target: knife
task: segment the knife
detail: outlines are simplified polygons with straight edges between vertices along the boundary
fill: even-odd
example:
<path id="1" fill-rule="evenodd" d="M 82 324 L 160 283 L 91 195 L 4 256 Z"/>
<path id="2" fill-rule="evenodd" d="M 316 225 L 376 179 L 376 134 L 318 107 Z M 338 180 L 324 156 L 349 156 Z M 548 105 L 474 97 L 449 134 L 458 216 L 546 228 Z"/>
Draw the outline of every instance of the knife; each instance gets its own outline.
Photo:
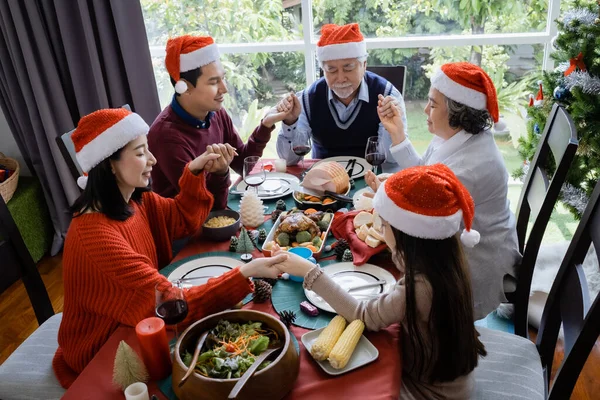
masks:
<path id="1" fill-rule="evenodd" d="M 347 168 L 348 168 L 347 172 L 350 179 L 352 179 L 353 171 L 354 167 L 356 163 L 356 159 L 354 157 L 352 160 L 351 158 L 348 162 Z"/>
<path id="2" fill-rule="evenodd" d="M 383 285 L 387 283 L 386 281 L 378 281 L 376 282 L 368 283 L 366 284 L 362 284 L 348 288 L 347 291 L 350 292 L 355 290 L 364 289 L 375 287 Z"/>

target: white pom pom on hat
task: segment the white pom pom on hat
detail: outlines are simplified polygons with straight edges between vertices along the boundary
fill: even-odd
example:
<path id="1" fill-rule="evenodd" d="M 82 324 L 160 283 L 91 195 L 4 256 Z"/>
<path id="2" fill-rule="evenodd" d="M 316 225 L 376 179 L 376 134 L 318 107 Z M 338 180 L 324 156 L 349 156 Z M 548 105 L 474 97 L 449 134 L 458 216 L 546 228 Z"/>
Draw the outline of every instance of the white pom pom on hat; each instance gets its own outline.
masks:
<path id="1" fill-rule="evenodd" d="M 87 184 L 88 178 L 87 174 L 82 176 L 78 177 L 77 181 L 77 185 L 83 190 L 85 190 Z"/>
<path id="2" fill-rule="evenodd" d="M 176 82 L 175 87 L 175 91 L 179 94 L 187 92 L 187 84 L 180 79 L 180 74 L 189 71 L 199 68 L 214 62 L 220 59 L 219 50 L 212 37 L 208 36 L 200 36 L 185 35 L 172 38 L 167 41 L 165 61 L 166 68 L 171 78 Z"/>
<path id="3" fill-rule="evenodd" d="M 462 231 L 460 238 L 462 243 L 467 247 L 471 248 L 477 245 L 480 241 L 480 233 L 477 231 L 472 229 L 468 232 L 466 229 Z"/>
<path id="4" fill-rule="evenodd" d="M 181 80 L 177 81 L 174 88 L 175 88 L 175 90 L 178 94 L 182 94 L 186 92 L 188 88 L 186 82 L 185 82 Z"/>

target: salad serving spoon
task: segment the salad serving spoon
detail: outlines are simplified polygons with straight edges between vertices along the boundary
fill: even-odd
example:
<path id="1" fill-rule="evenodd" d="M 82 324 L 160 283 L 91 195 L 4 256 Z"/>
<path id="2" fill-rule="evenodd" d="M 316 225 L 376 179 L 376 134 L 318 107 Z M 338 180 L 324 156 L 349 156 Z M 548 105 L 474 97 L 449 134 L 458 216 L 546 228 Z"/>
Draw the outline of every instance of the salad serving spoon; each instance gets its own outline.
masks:
<path id="1" fill-rule="evenodd" d="M 190 364 L 186 373 L 180 381 L 177 387 L 182 387 L 194 370 L 200 353 L 202 347 L 208 335 L 208 331 L 205 331 L 200 337 L 197 343 L 193 356 L 192 360 Z"/>

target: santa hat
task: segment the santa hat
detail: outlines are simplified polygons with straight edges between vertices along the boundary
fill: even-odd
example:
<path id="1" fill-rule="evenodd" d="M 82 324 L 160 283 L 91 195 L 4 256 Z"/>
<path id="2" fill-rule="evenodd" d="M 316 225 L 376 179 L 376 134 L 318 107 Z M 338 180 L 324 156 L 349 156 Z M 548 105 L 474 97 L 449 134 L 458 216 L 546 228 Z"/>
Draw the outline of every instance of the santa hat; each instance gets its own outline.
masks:
<path id="1" fill-rule="evenodd" d="M 363 36 L 357 23 L 353 23 L 341 26 L 334 24 L 325 24 L 321 29 L 321 36 L 317 44 L 317 57 L 320 62 L 332 60 L 354 58 L 362 57 L 367 55 L 366 44 Z"/>
<path id="2" fill-rule="evenodd" d="M 533 94 L 529 94 L 529 107 L 535 106 L 534 105 L 534 98 Z"/>
<path id="3" fill-rule="evenodd" d="M 180 94 L 187 92 L 187 85 L 184 81 L 180 79 L 180 73 L 196 69 L 219 60 L 219 51 L 212 37 L 199 37 L 188 35 L 168 39 L 166 50 L 165 64 L 170 77 L 176 82 L 175 87 L 175 91 Z"/>
<path id="4" fill-rule="evenodd" d="M 538 80 L 539 89 L 538 90 L 534 103 L 535 106 L 541 106 L 543 102 L 544 98 L 543 91 L 543 82 L 542 80 Z"/>
<path id="5" fill-rule="evenodd" d="M 500 119 L 496 89 L 490 77 L 483 69 L 476 65 L 468 62 L 457 62 L 442 65 L 440 69 L 435 72 L 431 79 L 431 86 L 439 91 L 448 98 L 475 109 L 480 110 L 487 110 L 496 124 L 495 128 L 500 130 L 506 126 Z"/>
<path id="6" fill-rule="evenodd" d="M 139 115 L 123 108 L 105 109 L 96 111 L 80 119 L 77 127 L 71 137 L 75 149 L 77 161 L 85 175 L 78 178 L 77 183 L 84 190 L 87 182 L 87 173 L 94 167 L 123 147 L 128 143 L 142 135 L 147 135 L 149 127 Z"/>
<path id="7" fill-rule="evenodd" d="M 464 221 L 465 230 L 461 233 L 461 240 L 465 246 L 472 247 L 479 243 L 480 236 L 478 232 L 471 229 L 475 209 L 472 197 L 453 172 L 445 164 L 436 164 L 428 166 L 419 166 L 405 169 L 391 176 L 376 193 L 373 203 L 378 214 L 395 228 L 411 236 L 426 239 L 443 239 L 451 237 L 459 231 L 461 222 Z"/>

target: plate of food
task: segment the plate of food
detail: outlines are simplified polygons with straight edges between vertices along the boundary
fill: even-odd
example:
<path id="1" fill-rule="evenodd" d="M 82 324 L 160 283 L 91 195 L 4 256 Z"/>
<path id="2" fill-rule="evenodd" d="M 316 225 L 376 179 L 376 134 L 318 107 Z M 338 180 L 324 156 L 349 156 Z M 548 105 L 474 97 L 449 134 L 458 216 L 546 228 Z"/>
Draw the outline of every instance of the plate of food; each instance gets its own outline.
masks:
<path id="1" fill-rule="evenodd" d="M 351 156 L 335 156 L 337 157 L 332 157 L 321 160 L 314 164 L 311 168 L 311 170 L 317 166 L 323 163 L 330 162 L 336 162 L 340 164 L 348 174 L 350 178 L 355 179 L 363 177 L 367 171 L 371 170 L 371 166 L 364 158 Z"/>
<path id="2" fill-rule="evenodd" d="M 323 268 L 324 273 L 326 274 L 340 286 L 347 291 L 354 297 L 359 300 L 366 300 L 378 296 L 391 290 L 396 283 L 396 280 L 393 275 L 384 269 L 371 264 L 364 264 L 358 267 L 351 262 L 342 262 L 329 265 Z M 330 312 L 335 312 L 333 308 L 320 296 L 311 290 L 304 289 L 306 298 L 314 305 L 323 310 Z"/>
<path id="3" fill-rule="evenodd" d="M 271 256 L 271 249 L 276 242 L 284 251 L 294 247 L 306 247 L 310 249 L 316 258 L 320 255 L 325 245 L 325 240 L 329 232 L 334 217 L 334 213 L 319 211 L 312 209 L 303 210 L 297 209 L 292 209 L 283 213 L 280 215 L 267 236 L 263 245 L 263 254 L 266 256 Z"/>
<path id="4" fill-rule="evenodd" d="M 182 285 L 185 287 L 198 286 L 206 283 L 210 278 L 219 276 L 233 269 L 241 264 L 240 260 L 233 258 L 221 256 L 211 256 L 192 260 L 181 265 L 169 274 L 167 278 L 173 282 L 178 280 L 182 281 Z"/>
<path id="5" fill-rule="evenodd" d="M 361 325 L 363 323 L 357 320 L 345 327 L 345 320 L 340 316 L 335 316 L 327 327 L 305 333 L 301 338 L 304 345 L 313 358 L 325 372 L 331 375 L 339 375 L 351 371 L 376 360 L 379 354 L 378 349 L 362 334 Z M 335 344 L 327 358 L 319 352 L 318 348 L 324 344 L 318 341 L 331 340 L 336 341 L 349 339 L 351 343 L 356 343 L 354 348 L 350 347 L 342 352 L 338 352 Z M 328 337 L 322 339 L 321 335 L 327 330 L 324 334 Z M 360 334 L 357 342 L 356 336 Z M 342 326 L 337 327 L 341 322 Z"/>
<path id="6" fill-rule="evenodd" d="M 266 175 L 266 180 L 258 188 L 258 194 L 259 198 L 264 200 L 282 198 L 292 193 L 299 183 L 298 177 L 287 173 L 267 172 Z M 250 187 L 242 180 L 229 192 L 235 194 L 242 194 Z"/>
<path id="7" fill-rule="evenodd" d="M 320 162 L 314 165 L 306 174 L 302 182 L 301 186 L 297 186 L 293 196 L 298 208 L 302 209 L 313 208 L 319 210 L 337 210 L 347 203 L 331 196 L 330 194 L 347 196 L 350 190 L 350 179 L 345 169 L 338 162 Z"/>

